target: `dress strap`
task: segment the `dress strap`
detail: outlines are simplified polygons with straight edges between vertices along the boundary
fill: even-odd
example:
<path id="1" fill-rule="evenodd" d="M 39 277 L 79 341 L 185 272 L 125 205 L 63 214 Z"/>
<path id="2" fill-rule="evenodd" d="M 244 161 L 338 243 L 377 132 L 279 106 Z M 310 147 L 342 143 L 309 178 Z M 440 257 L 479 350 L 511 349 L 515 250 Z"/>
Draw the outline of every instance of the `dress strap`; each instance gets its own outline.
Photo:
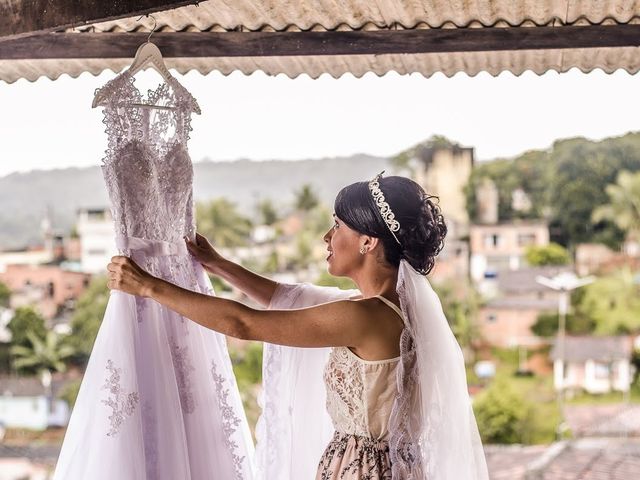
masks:
<path id="1" fill-rule="evenodd" d="M 404 317 L 402 312 L 400 308 L 392 302 L 384 297 L 380 295 L 376 295 L 373 297 L 380 299 L 384 303 L 394 310 L 401 318 L 404 323 Z"/>

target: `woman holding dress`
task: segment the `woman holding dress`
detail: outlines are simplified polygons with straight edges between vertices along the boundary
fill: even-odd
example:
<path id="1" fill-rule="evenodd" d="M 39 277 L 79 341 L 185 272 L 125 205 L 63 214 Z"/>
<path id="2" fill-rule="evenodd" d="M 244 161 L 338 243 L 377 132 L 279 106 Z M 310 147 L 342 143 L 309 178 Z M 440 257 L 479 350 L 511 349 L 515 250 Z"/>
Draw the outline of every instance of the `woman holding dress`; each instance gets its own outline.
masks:
<path id="1" fill-rule="evenodd" d="M 333 288 L 317 296 L 313 305 L 282 302 L 283 297 L 300 297 L 300 290 L 322 291 L 320 286 L 282 285 L 251 272 L 221 257 L 203 236 L 198 235 L 195 242 L 186 241 L 188 249 L 210 273 L 218 275 L 270 310 L 256 310 L 234 301 L 191 292 L 150 275 L 127 257 L 114 257 L 109 265 L 109 288 L 152 299 L 203 326 L 233 337 L 278 345 L 308 348 L 331 347 L 324 371 L 326 407 L 336 432 L 317 461 L 316 479 L 420 479 L 439 480 L 487 479 L 486 465 L 466 387 L 466 380 L 461 353 L 425 275 L 430 272 L 448 231 L 439 208 L 417 183 L 405 177 L 379 175 L 370 181 L 354 183 L 342 189 L 334 202 L 334 224 L 323 237 L 328 249 L 327 263 L 330 275 L 352 278 L 360 291 L 333 296 Z M 314 418 L 303 419 L 311 424 Z"/>

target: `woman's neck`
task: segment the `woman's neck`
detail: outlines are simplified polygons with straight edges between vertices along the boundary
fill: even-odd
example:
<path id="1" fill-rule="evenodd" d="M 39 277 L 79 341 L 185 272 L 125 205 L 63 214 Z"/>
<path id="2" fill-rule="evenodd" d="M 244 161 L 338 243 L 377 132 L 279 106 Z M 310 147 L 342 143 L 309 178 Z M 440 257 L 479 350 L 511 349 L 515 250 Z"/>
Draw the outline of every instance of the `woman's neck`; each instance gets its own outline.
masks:
<path id="1" fill-rule="evenodd" d="M 377 295 L 381 295 L 392 298 L 396 297 L 396 289 L 398 273 L 398 269 L 369 263 L 364 265 L 359 271 L 352 276 L 353 280 L 362 294 L 363 298 L 369 298 Z"/>

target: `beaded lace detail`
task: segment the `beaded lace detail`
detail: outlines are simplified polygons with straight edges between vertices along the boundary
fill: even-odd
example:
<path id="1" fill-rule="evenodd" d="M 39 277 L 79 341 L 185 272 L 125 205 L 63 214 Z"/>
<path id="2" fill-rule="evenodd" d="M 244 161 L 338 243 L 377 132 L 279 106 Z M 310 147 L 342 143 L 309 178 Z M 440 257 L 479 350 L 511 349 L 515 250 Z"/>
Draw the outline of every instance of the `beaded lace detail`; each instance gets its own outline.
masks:
<path id="1" fill-rule="evenodd" d="M 193 171 L 187 148 L 187 144 L 191 127 L 191 114 L 198 107 L 195 99 L 177 80 L 172 77 L 147 94 L 146 100 L 135 86 L 135 78 L 125 71 L 98 90 L 104 99 L 104 115 L 108 144 L 102 167 L 111 202 L 118 237 L 135 237 L 173 242 L 179 242 L 184 235 L 192 237 L 194 233 L 192 187 Z M 131 104 L 145 104 L 168 107 L 172 109 L 161 109 L 133 106 Z"/>

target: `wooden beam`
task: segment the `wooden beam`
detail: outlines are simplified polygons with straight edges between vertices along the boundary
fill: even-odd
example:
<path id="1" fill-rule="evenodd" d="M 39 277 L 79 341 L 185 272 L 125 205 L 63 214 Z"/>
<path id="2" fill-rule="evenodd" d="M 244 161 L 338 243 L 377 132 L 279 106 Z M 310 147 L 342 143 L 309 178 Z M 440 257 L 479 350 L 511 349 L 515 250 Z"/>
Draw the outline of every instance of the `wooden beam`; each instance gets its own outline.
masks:
<path id="1" fill-rule="evenodd" d="M 515 50 L 533 50 L 640 46 L 640 25 L 614 25 L 606 26 L 525 27 L 415 30 L 310 32 L 215 32 L 191 32 L 157 33 L 151 38 L 161 49 L 165 58 L 198 57 L 222 57 L 335 55 L 433 53 Z M 0 59 L 42 59 L 123 58 L 132 57 L 138 46 L 147 39 L 148 33 L 54 33 L 0 42 Z"/>
<path id="2" fill-rule="evenodd" d="M 189 1 L 151 0 L 1 0 L 0 5 L 0 40 L 13 39 L 44 32 L 58 31 L 67 28 L 167 10 L 200 2 L 193 0 Z"/>

